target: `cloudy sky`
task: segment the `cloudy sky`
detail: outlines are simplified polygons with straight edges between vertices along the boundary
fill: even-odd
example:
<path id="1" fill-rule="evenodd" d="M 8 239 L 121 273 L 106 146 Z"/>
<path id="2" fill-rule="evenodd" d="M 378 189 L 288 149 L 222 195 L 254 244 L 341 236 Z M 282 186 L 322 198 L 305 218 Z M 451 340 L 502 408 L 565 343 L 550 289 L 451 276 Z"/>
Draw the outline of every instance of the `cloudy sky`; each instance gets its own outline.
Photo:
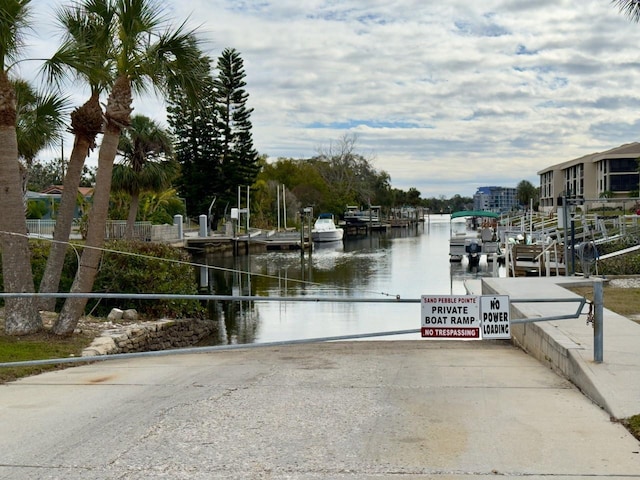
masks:
<path id="1" fill-rule="evenodd" d="M 538 185 L 537 171 L 554 164 L 637 140 L 640 127 L 640 25 L 632 22 L 607 0 L 483 0 L 474 2 L 458 0 L 162 0 L 171 17 L 198 27 L 210 57 L 216 58 L 226 46 L 237 49 L 244 61 L 255 148 L 270 157 L 307 158 L 338 143 L 346 135 L 357 137 L 356 151 L 371 160 L 375 168 L 390 173 L 393 188 L 417 188 L 424 198 L 459 194 L 470 197 L 481 186 L 494 185 L 514 187 L 524 178 Z M 32 58 L 47 56 L 57 46 L 51 20 L 53 8 L 65 3 L 57 0 L 33 0 L 36 34 L 29 39 Z M 135 102 L 135 112 L 166 122 L 163 104 L 146 98 Z M 78 105 L 88 98 L 78 86 L 72 91 Z M 20 73 L 29 76 L 33 63 Z"/>

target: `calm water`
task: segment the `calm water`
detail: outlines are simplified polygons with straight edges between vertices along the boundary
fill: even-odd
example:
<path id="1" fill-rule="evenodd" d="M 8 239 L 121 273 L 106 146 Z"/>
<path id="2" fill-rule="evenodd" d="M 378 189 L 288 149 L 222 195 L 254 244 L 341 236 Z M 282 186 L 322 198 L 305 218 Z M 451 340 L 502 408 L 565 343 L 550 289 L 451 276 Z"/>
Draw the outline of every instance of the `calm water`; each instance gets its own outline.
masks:
<path id="1" fill-rule="evenodd" d="M 430 221 L 413 229 L 395 229 L 387 234 L 375 234 L 366 238 L 350 239 L 334 244 L 318 244 L 311 255 L 294 252 L 274 252 L 235 258 L 207 258 L 208 265 L 218 267 L 209 271 L 210 293 L 221 294 L 299 297 L 310 296 L 387 299 L 396 297 L 417 299 L 424 294 L 465 294 L 463 280 L 492 274 L 493 266 L 483 261 L 471 271 L 466 262 L 450 264 L 448 254 L 449 216 L 432 216 Z M 297 339 L 414 329 L 420 329 L 420 304 L 300 302 L 257 302 L 220 302 L 210 305 L 210 316 L 219 322 L 220 330 L 208 343 L 214 344 L 268 342 Z M 395 339 L 420 338 L 416 334 L 390 337 Z"/>

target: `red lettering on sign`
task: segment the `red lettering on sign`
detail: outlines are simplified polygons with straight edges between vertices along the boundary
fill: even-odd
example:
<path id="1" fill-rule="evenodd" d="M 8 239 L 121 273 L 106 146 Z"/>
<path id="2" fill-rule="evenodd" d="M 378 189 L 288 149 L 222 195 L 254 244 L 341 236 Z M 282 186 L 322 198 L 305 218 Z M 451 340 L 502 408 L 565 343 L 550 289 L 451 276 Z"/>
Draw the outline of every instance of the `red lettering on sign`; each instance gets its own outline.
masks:
<path id="1" fill-rule="evenodd" d="M 432 328 L 422 327 L 421 332 L 421 336 L 424 338 L 480 338 L 480 328 Z"/>

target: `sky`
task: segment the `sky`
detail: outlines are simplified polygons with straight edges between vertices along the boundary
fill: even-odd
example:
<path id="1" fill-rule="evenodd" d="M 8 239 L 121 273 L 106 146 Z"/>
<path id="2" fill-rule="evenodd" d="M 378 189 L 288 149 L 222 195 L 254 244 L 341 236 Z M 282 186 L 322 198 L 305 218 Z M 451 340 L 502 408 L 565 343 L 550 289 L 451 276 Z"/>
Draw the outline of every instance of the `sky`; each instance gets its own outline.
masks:
<path id="1" fill-rule="evenodd" d="M 522 179 L 538 185 L 538 171 L 551 165 L 637 141 L 640 124 L 640 24 L 633 22 L 607 0 L 480 0 L 303 0 L 163 0 L 161 4 L 176 26 L 183 21 L 199 31 L 206 53 L 215 60 L 225 48 L 236 48 L 244 62 L 255 149 L 273 160 L 283 157 L 301 159 L 334 149 L 345 137 L 356 138 L 355 151 L 370 160 L 375 169 L 390 174 L 392 188 L 419 190 L 423 198 L 473 195 L 480 186 L 516 187 Z M 34 29 L 27 41 L 29 58 L 47 58 L 59 44 L 53 20 L 53 9 L 70 2 L 55 0 L 34 0 Z M 135 98 L 134 113 L 149 116 L 166 125 L 165 105 L 158 98 Z M 89 97 L 79 84 L 67 91 L 76 107 Z M 38 61 L 21 63 L 19 74 L 36 78 Z M 65 156 L 71 150 L 73 138 L 65 139 Z"/>

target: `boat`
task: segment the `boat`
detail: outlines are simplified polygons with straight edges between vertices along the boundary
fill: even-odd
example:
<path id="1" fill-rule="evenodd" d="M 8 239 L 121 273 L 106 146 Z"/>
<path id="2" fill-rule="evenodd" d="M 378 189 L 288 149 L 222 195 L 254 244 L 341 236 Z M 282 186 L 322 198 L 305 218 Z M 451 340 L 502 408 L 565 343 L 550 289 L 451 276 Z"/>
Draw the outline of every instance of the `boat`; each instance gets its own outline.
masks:
<path id="1" fill-rule="evenodd" d="M 486 255 L 488 260 L 492 260 L 493 253 L 497 254 L 500 252 L 496 229 L 499 215 L 493 212 L 487 211 L 459 211 L 451 214 L 450 221 L 450 246 L 449 250 L 450 262 L 460 262 L 466 255 L 470 265 L 477 265 L 482 254 Z"/>
<path id="2" fill-rule="evenodd" d="M 313 242 L 336 242 L 342 240 L 344 232 L 342 228 L 336 226 L 333 214 L 329 213 L 321 213 L 316 220 L 312 229 L 311 234 Z"/>
<path id="3" fill-rule="evenodd" d="M 380 206 L 372 206 L 366 210 L 362 210 L 357 206 L 347 206 L 344 216 L 345 223 L 349 225 L 363 225 L 375 223 L 380 223 Z"/>

